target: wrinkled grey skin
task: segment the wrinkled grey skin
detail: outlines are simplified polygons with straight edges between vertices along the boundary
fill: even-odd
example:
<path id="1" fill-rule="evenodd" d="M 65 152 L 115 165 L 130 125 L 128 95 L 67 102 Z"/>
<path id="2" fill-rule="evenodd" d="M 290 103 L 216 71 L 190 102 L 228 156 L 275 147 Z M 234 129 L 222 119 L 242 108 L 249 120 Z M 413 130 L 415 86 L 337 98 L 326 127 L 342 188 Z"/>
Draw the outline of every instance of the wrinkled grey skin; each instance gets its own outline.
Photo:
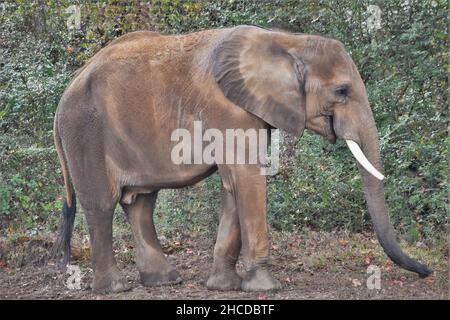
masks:
<path id="1" fill-rule="evenodd" d="M 169 156 L 175 143 L 170 140 L 173 129 L 185 128 L 192 132 L 194 120 L 203 121 L 204 129 L 215 128 L 223 132 L 227 129 L 265 129 L 276 126 L 300 137 L 306 127 L 334 142 L 337 137 L 356 141 L 371 163 L 381 171 L 377 131 L 364 86 L 355 65 L 339 41 L 321 37 L 270 31 L 255 27 L 241 26 L 236 28 L 204 31 L 181 36 L 164 36 L 150 32 L 131 33 L 116 40 L 96 54 L 78 73 L 61 98 L 55 118 L 55 142 L 62 166 L 67 193 L 66 216 L 74 215 L 74 188 L 84 210 L 89 228 L 94 272 L 93 290 L 97 292 L 118 292 L 129 288 L 116 266 L 112 248 L 112 224 L 114 208 L 120 202 L 128 218 L 136 243 L 137 265 L 143 285 L 150 286 L 178 283 L 181 279 L 176 269 L 167 262 L 157 238 L 152 216 L 158 191 L 163 188 L 176 188 L 192 185 L 218 170 L 223 183 L 222 211 L 214 253 L 214 266 L 207 283 L 207 288 L 225 290 L 267 290 L 279 288 L 280 284 L 267 270 L 269 250 L 266 216 L 266 179 L 260 172 L 260 165 L 192 164 L 175 165 Z M 427 268 L 405 255 L 397 244 L 392 226 L 389 222 L 383 192 L 383 183 L 360 168 L 368 207 L 380 243 L 391 259 L 402 267 L 424 276 L 430 273 Z M 235 266 L 240 253 L 248 270 L 242 279 L 237 273 Z"/>

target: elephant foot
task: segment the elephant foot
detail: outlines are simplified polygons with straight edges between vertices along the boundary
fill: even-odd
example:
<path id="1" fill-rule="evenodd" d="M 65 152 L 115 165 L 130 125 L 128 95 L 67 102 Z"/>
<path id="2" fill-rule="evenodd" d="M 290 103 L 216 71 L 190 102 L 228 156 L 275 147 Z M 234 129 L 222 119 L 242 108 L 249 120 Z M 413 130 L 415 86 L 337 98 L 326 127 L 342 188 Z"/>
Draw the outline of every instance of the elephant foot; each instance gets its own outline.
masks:
<path id="1" fill-rule="evenodd" d="M 183 281 L 179 273 L 174 269 L 167 272 L 140 272 L 140 278 L 143 285 L 148 287 L 168 285 L 178 284 Z"/>
<path id="2" fill-rule="evenodd" d="M 211 290 L 230 291 L 241 290 L 241 285 L 242 279 L 237 273 L 234 269 L 233 270 L 213 272 L 207 281 L 206 287 Z"/>
<path id="3" fill-rule="evenodd" d="M 264 291 L 277 290 L 282 288 L 281 283 L 270 275 L 267 269 L 261 268 L 257 268 L 259 269 L 254 269 L 248 272 L 244 278 L 241 285 L 241 289 L 244 291 Z"/>
<path id="4" fill-rule="evenodd" d="M 130 290 L 131 287 L 125 278 L 123 278 L 118 270 L 114 270 L 106 276 L 100 276 L 96 275 L 91 286 L 94 293 L 103 294 L 112 293 L 116 293 Z"/>

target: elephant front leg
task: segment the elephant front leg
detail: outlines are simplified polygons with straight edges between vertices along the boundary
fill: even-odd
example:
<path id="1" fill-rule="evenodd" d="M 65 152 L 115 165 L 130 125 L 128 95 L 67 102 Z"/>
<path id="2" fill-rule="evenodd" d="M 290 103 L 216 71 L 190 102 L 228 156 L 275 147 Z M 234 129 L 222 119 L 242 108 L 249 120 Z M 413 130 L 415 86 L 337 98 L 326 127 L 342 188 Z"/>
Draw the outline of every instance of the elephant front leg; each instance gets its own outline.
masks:
<path id="1" fill-rule="evenodd" d="M 232 194 L 235 202 L 236 210 L 239 220 L 242 248 L 241 253 L 246 270 L 246 272 L 241 285 L 241 289 L 245 291 L 258 291 L 278 289 L 282 286 L 276 279 L 272 277 L 268 270 L 268 262 L 269 248 L 267 218 L 266 213 L 267 208 L 266 197 L 266 177 L 260 174 L 260 167 L 257 165 L 232 165 L 219 168 L 225 188 Z"/>
<path id="2" fill-rule="evenodd" d="M 214 261 L 213 270 L 207 282 L 207 288 L 215 290 L 240 290 L 242 278 L 236 273 L 236 263 L 240 254 L 241 244 L 239 219 L 233 194 L 224 189 L 222 192 L 222 210 L 215 248 L 214 251 Z"/>
<path id="3" fill-rule="evenodd" d="M 182 278 L 172 265 L 171 266 L 165 257 L 158 239 L 153 220 L 153 212 L 155 205 L 157 196 L 157 192 L 150 194 L 141 194 L 137 196 L 135 202 L 129 205 L 123 204 L 122 205 L 131 226 L 136 246 L 136 262 L 140 275 L 141 281 L 144 286 L 156 286 L 180 283 Z"/>

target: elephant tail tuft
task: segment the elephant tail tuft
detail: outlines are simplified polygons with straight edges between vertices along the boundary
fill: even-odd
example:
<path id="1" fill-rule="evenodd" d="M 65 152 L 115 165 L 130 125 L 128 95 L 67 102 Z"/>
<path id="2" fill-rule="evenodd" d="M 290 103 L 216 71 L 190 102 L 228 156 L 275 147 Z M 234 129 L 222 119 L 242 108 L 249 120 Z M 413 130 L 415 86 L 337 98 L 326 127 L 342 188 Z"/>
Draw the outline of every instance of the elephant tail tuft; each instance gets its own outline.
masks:
<path id="1" fill-rule="evenodd" d="M 64 200 L 58 234 L 57 238 L 51 250 L 51 259 L 57 259 L 60 268 L 64 270 L 70 261 L 71 253 L 71 240 L 76 210 L 76 195 L 72 184 L 70 180 L 69 172 L 62 145 L 57 123 L 57 116 L 55 116 L 54 129 L 54 138 L 55 144 L 62 170 L 66 193 L 66 197 Z M 62 253 L 62 262 L 60 259 Z"/>
<path id="2" fill-rule="evenodd" d="M 58 234 L 57 238 L 52 248 L 51 258 L 59 260 L 58 261 L 60 269 L 64 269 L 70 263 L 71 251 L 71 240 L 74 223 L 75 216 L 76 212 L 76 195 L 74 191 L 73 191 L 71 196 L 72 200 L 72 204 L 70 207 L 66 199 L 64 200 Z M 62 254 L 62 260 L 60 259 Z"/>

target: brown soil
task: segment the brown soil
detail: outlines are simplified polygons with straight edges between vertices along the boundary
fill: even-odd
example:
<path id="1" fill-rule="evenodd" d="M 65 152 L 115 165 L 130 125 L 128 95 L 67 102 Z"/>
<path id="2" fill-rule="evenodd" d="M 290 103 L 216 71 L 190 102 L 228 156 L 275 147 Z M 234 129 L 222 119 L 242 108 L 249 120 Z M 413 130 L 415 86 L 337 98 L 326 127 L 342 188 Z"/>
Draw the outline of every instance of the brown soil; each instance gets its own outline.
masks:
<path id="1" fill-rule="evenodd" d="M 80 266 L 82 273 L 82 290 L 70 290 L 65 286 L 68 276 L 57 271 L 53 264 L 42 265 L 42 259 L 32 255 L 41 254 L 49 248 L 48 241 L 41 240 L 29 239 L 17 242 L 13 248 L 6 249 L 5 241 L 0 239 L 0 267 L 0 299 L 449 299 L 448 249 L 444 248 L 428 248 L 423 244 L 419 243 L 413 246 L 402 245 L 408 253 L 429 265 L 436 272 L 430 277 L 421 280 L 417 275 L 394 266 L 385 256 L 378 244 L 371 235 L 338 233 L 307 232 L 302 234 L 296 233 L 273 233 L 271 253 L 272 260 L 271 267 L 272 273 L 283 283 L 283 289 L 275 292 L 257 293 L 209 291 L 204 287 L 212 264 L 212 240 L 199 237 L 193 239 L 184 237 L 180 240 L 163 240 L 164 247 L 172 264 L 177 267 L 184 281 L 177 285 L 149 288 L 140 285 L 135 266 L 132 245 L 128 243 L 118 249 L 117 256 L 120 267 L 132 286 L 131 290 L 123 293 L 104 295 L 95 295 L 88 288 L 93 276 L 87 257 L 89 253 L 88 248 L 75 248 L 74 255 L 77 259 L 71 263 Z M 366 272 L 369 265 L 377 265 L 381 271 L 381 289 L 368 289 L 366 283 L 368 276 Z M 242 273 L 242 265 L 238 264 L 238 270 Z"/>

